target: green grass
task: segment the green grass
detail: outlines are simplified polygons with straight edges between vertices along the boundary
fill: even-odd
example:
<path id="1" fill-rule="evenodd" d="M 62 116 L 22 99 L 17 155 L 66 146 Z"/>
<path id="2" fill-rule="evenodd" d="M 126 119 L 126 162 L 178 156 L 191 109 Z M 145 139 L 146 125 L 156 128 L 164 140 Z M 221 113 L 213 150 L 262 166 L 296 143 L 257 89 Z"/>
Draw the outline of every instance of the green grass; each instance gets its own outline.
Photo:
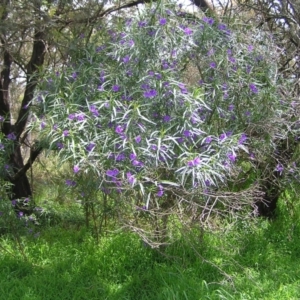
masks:
<path id="1" fill-rule="evenodd" d="M 240 221 L 233 225 L 225 221 L 219 230 L 207 231 L 202 238 L 196 228 L 184 234 L 182 238 L 166 248 L 163 254 L 144 245 L 140 238 L 130 232 L 121 232 L 114 234 L 106 234 L 97 244 L 91 232 L 84 227 L 84 218 L 78 206 L 65 202 L 54 205 L 53 199 L 48 198 L 44 206 L 48 208 L 43 221 L 35 230 L 40 232 L 39 238 L 32 235 L 20 235 L 20 245 L 13 239 L 13 235 L 3 234 L 0 238 L 0 300 L 13 300 L 26 299 L 30 300 L 99 299 L 119 300 L 123 299 L 142 300 L 188 299 L 192 300 L 211 299 L 299 299 L 300 291 L 300 225 L 299 221 L 300 211 L 298 206 L 293 208 L 293 214 L 284 201 L 280 203 L 277 220 L 256 219 L 251 221 Z"/>

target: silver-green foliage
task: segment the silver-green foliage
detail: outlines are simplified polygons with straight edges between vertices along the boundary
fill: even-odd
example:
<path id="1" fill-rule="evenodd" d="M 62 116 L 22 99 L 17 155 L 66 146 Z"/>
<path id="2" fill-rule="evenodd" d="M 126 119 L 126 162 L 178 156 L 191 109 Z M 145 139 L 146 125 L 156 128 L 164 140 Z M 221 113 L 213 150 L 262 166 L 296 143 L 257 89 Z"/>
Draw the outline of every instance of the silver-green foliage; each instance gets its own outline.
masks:
<path id="1" fill-rule="evenodd" d="M 231 32 L 226 25 L 206 17 L 202 19 L 190 18 L 178 8 L 169 3 L 149 5 L 140 16 L 127 19 L 121 24 L 108 24 L 106 28 L 93 33 L 91 40 L 85 49 L 80 49 L 76 60 L 70 60 L 69 66 L 61 70 L 51 70 L 40 87 L 34 103 L 36 107 L 36 123 L 40 128 L 41 143 L 44 147 L 57 151 L 62 160 L 73 161 L 74 173 L 85 172 L 97 179 L 99 188 L 106 192 L 129 193 L 140 191 L 148 208 L 156 198 L 164 197 L 166 190 L 192 192 L 226 184 L 226 179 L 233 175 L 240 157 L 248 157 L 249 153 L 247 146 L 252 140 L 251 132 L 254 128 L 266 131 L 263 123 L 281 116 L 279 98 L 276 88 L 278 77 L 276 66 L 277 52 L 268 36 L 249 30 L 247 34 L 240 32 Z M 191 70 L 197 74 L 199 81 L 195 86 L 186 81 L 183 74 Z M 75 186 L 75 181 L 67 184 Z"/>

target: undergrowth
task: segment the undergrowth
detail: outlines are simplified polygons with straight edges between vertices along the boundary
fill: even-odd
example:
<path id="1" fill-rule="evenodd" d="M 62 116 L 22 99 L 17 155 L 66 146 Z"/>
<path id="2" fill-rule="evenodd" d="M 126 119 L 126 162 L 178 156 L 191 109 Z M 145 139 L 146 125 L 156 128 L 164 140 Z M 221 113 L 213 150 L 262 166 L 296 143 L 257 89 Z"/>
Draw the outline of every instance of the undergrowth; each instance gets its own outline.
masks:
<path id="1" fill-rule="evenodd" d="M 0 300 L 28 299 L 32 300 L 75 299 L 107 299 L 114 300 L 127 299 L 138 300 L 192 299 L 299 299 L 300 289 L 300 242 L 299 205 L 289 206 L 291 199 L 282 198 L 279 204 L 276 218 L 272 220 L 261 219 L 241 220 L 234 223 L 224 220 L 222 226 L 213 230 L 200 231 L 196 227 L 185 233 L 162 252 L 151 248 L 141 241 L 139 237 L 127 231 L 111 232 L 107 229 L 97 243 L 91 229 L 85 227 L 84 214 L 79 204 L 71 200 L 66 192 L 64 201 L 58 201 L 55 193 L 51 194 L 53 187 L 49 186 L 35 199 L 38 205 L 43 208 L 35 226 L 35 234 L 21 233 L 16 240 L 14 232 L 4 232 L 0 237 Z"/>

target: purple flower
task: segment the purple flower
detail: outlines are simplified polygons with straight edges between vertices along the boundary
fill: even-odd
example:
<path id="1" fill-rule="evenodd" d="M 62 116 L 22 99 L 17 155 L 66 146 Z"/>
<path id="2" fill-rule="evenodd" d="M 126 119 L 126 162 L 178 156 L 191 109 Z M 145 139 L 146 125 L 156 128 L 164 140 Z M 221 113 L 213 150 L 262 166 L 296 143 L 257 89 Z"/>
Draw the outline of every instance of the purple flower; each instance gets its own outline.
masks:
<path id="1" fill-rule="evenodd" d="M 217 65 L 216 64 L 215 62 L 211 62 L 210 64 L 210 68 L 215 69 Z"/>
<path id="2" fill-rule="evenodd" d="M 204 18 L 203 16 L 203 21 L 206 23 L 210 25 L 213 25 L 214 21 L 214 19 L 210 18 L 205 16 Z"/>
<path id="3" fill-rule="evenodd" d="M 73 112 L 72 114 L 69 114 L 68 119 L 70 120 L 74 120 L 76 116 Z"/>
<path id="4" fill-rule="evenodd" d="M 135 160 L 137 156 L 135 155 L 137 154 L 131 153 L 129 157 L 130 157 L 130 160 Z"/>
<path id="5" fill-rule="evenodd" d="M 231 152 L 227 154 L 227 156 L 231 162 L 235 162 L 236 158 L 237 157 L 235 153 Z"/>
<path id="6" fill-rule="evenodd" d="M 104 91 L 104 89 L 103 85 L 98 85 L 97 90 L 100 91 Z"/>
<path id="7" fill-rule="evenodd" d="M 234 109 L 234 105 L 232 104 L 231 103 L 228 107 L 229 112 L 230 111 L 233 111 Z"/>
<path id="8" fill-rule="evenodd" d="M 187 165 L 190 167 L 194 167 L 200 164 L 201 163 L 201 159 L 198 157 L 196 157 L 196 158 L 187 162 Z"/>
<path id="9" fill-rule="evenodd" d="M 247 139 L 247 135 L 244 133 L 243 132 L 238 142 L 239 145 L 243 144 Z"/>
<path id="10" fill-rule="evenodd" d="M 251 52 L 253 51 L 254 47 L 253 45 L 249 45 L 248 47 L 248 51 Z"/>
<path id="11" fill-rule="evenodd" d="M 277 164 L 276 168 L 275 169 L 276 171 L 280 173 L 280 175 L 281 175 L 284 169 L 284 168 L 281 164 Z"/>
<path id="12" fill-rule="evenodd" d="M 71 73 L 73 74 L 71 75 L 73 79 L 76 79 L 78 75 L 78 73 L 77 72 L 73 72 L 75 73 Z"/>
<path id="13" fill-rule="evenodd" d="M 129 62 L 130 60 L 130 59 L 129 55 L 125 55 L 127 56 L 123 57 L 123 59 L 122 59 L 125 64 Z"/>
<path id="14" fill-rule="evenodd" d="M 136 137 L 135 138 L 136 143 L 140 143 L 141 141 L 141 136 L 139 135 Z"/>
<path id="15" fill-rule="evenodd" d="M 0 144 L 0 150 L 4 150 L 5 148 L 3 144 L 1 142 Z"/>
<path id="16" fill-rule="evenodd" d="M 165 18 L 161 18 L 159 21 L 159 25 L 163 26 L 164 25 L 166 24 L 167 20 Z"/>
<path id="17" fill-rule="evenodd" d="M 65 183 L 67 186 L 72 187 L 76 186 L 76 182 L 72 180 L 68 179 L 65 181 Z"/>
<path id="18" fill-rule="evenodd" d="M 227 26 L 225 24 L 221 23 L 219 24 L 218 25 L 218 29 L 223 31 L 224 30 L 228 29 L 227 28 Z"/>
<path id="19" fill-rule="evenodd" d="M 120 86 L 118 85 L 113 85 L 112 90 L 114 92 L 118 92 L 120 90 Z"/>
<path id="20" fill-rule="evenodd" d="M 164 193 L 163 186 L 162 185 L 158 185 L 158 190 L 157 195 L 158 197 L 162 197 Z"/>
<path id="21" fill-rule="evenodd" d="M 76 117 L 77 121 L 83 121 L 85 119 L 85 115 L 83 113 L 80 113 L 76 114 Z"/>
<path id="22" fill-rule="evenodd" d="M 53 130 L 56 131 L 57 131 L 58 127 L 58 125 L 56 124 L 53 125 Z"/>
<path id="23" fill-rule="evenodd" d="M 211 184 L 210 180 L 207 179 L 203 182 L 205 182 L 205 184 L 207 187 L 211 185 Z"/>
<path id="24" fill-rule="evenodd" d="M 236 64 L 236 59 L 233 57 L 231 56 L 228 58 L 230 62 L 234 64 L 235 62 Z"/>
<path id="25" fill-rule="evenodd" d="M 163 121 L 165 122 L 169 122 L 171 119 L 172 118 L 168 115 L 167 115 L 163 117 Z"/>
<path id="26" fill-rule="evenodd" d="M 68 130 L 64 130 L 63 133 L 63 135 L 64 137 L 69 136 L 69 131 Z"/>
<path id="27" fill-rule="evenodd" d="M 135 159 L 135 160 L 132 161 L 132 165 L 136 167 L 142 167 L 145 165 L 143 163 Z"/>
<path id="28" fill-rule="evenodd" d="M 79 172 L 80 170 L 79 166 L 77 165 L 76 164 L 73 168 L 73 170 L 75 174 Z"/>
<path id="29" fill-rule="evenodd" d="M 188 130 L 184 130 L 183 133 L 185 137 L 191 137 L 192 135 L 192 133 Z"/>
<path id="30" fill-rule="evenodd" d="M 124 153 L 120 153 L 118 154 L 117 154 L 115 158 L 117 162 L 118 161 L 123 161 L 127 158 L 126 157 Z"/>
<path id="31" fill-rule="evenodd" d="M 40 125 L 41 129 L 44 129 L 46 126 L 46 124 L 43 120 Z"/>
<path id="32" fill-rule="evenodd" d="M 226 139 L 226 138 L 231 136 L 233 134 L 231 133 L 233 132 L 229 131 L 225 133 L 223 133 L 219 136 L 219 140 L 222 141 Z"/>
<path id="33" fill-rule="evenodd" d="M 94 117 L 98 117 L 99 115 L 99 113 L 95 105 L 91 105 L 90 107 L 90 111 Z"/>
<path id="34" fill-rule="evenodd" d="M 206 136 L 205 142 L 206 144 L 210 144 L 212 140 L 212 137 L 208 136 L 207 138 Z"/>
<path id="35" fill-rule="evenodd" d="M 185 84 L 181 83 L 179 83 L 178 86 L 179 87 L 182 94 L 187 94 L 188 92 L 187 88 L 186 88 Z"/>
<path id="36" fill-rule="evenodd" d="M 154 89 L 146 91 L 145 91 L 143 95 L 144 95 L 145 98 L 152 98 L 156 96 L 157 95 L 157 91 Z"/>
<path id="37" fill-rule="evenodd" d="M 145 27 L 147 23 L 146 21 L 140 21 L 138 24 L 139 27 Z"/>
<path id="38" fill-rule="evenodd" d="M 16 140 L 16 137 L 14 133 L 10 133 L 7 135 L 7 139 L 12 140 Z"/>
<path id="39" fill-rule="evenodd" d="M 64 147 L 63 143 L 59 142 L 57 142 L 56 145 L 59 150 L 61 150 L 63 147 L 64 149 Z"/>
<path id="40" fill-rule="evenodd" d="M 133 185 L 135 181 L 135 179 L 134 175 L 129 172 L 127 172 L 126 175 L 128 181 L 130 185 Z"/>
<path id="41" fill-rule="evenodd" d="M 150 88 L 149 84 L 145 83 L 144 82 L 141 86 L 141 89 L 146 90 L 150 89 Z"/>
<path id="42" fill-rule="evenodd" d="M 115 132 L 119 134 L 123 134 L 124 128 L 123 126 L 119 125 L 117 127 L 116 125 Z"/>
<path id="43" fill-rule="evenodd" d="M 134 44 L 134 40 L 129 40 L 128 42 L 128 46 L 131 47 L 133 47 L 135 43 Z"/>
<path id="44" fill-rule="evenodd" d="M 13 207 L 14 206 L 17 204 L 17 199 L 16 201 L 15 199 L 11 201 Z"/>
<path id="45" fill-rule="evenodd" d="M 132 23 L 132 18 L 130 18 L 126 19 L 126 23 L 125 21 L 126 26 L 130 26 Z"/>
<path id="46" fill-rule="evenodd" d="M 188 27 L 184 29 L 184 34 L 187 35 L 191 35 L 193 32 L 191 28 Z"/>
<path id="47" fill-rule="evenodd" d="M 113 177 L 113 178 L 117 176 L 119 174 L 119 170 L 117 169 L 109 169 L 106 171 L 106 175 L 109 177 Z"/>
<path id="48" fill-rule="evenodd" d="M 94 148 L 96 144 L 92 142 L 88 144 L 85 149 L 89 152 L 91 152 Z"/>
<path id="49" fill-rule="evenodd" d="M 166 70 L 167 68 L 168 70 L 169 66 L 167 62 L 163 62 L 162 64 L 162 68 Z"/>
<path id="50" fill-rule="evenodd" d="M 254 83 L 250 83 L 252 84 L 249 84 L 249 87 L 252 93 L 257 94 L 258 92 L 258 90 Z"/>
<path id="51" fill-rule="evenodd" d="M 4 122 L 4 117 L 0 115 L 0 122 Z"/>
<path id="52" fill-rule="evenodd" d="M 18 212 L 18 217 L 20 218 L 24 216 L 24 213 L 21 211 Z"/>

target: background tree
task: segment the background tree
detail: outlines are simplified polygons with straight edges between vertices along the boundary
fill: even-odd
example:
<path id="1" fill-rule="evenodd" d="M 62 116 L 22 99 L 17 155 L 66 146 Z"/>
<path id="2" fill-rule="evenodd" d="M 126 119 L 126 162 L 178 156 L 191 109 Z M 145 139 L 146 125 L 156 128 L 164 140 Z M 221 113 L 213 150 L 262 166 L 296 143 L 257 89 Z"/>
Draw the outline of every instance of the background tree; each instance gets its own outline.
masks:
<path id="1" fill-rule="evenodd" d="M 241 28 L 247 24 L 251 26 L 256 26 L 260 32 L 269 34 L 271 39 L 277 47 L 277 52 L 280 53 L 280 58 L 277 72 L 289 83 L 289 88 L 279 87 L 279 95 L 289 108 L 289 112 L 280 118 L 280 122 L 286 127 L 285 133 L 290 132 L 289 128 L 293 128 L 294 134 L 286 134 L 284 139 L 284 133 L 279 134 L 280 138 L 276 134 L 271 138 L 273 146 L 267 150 L 264 155 L 252 158 L 256 165 L 254 169 L 248 171 L 249 178 L 256 178 L 260 185 L 264 195 L 261 201 L 257 202 L 258 214 L 264 216 L 274 216 L 279 198 L 288 188 L 290 192 L 297 194 L 297 187 L 298 175 L 291 176 L 291 172 L 286 172 L 293 163 L 294 166 L 298 165 L 299 156 L 298 155 L 299 147 L 297 130 L 299 127 L 298 121 L 299 115 L 299 15 L 298 3 L 291 1 L 232 1 L 215 1 L 210 4 L 215 4 L 216 9 L 226 24 L 231 24 L 232 28 Z M 260 135 L 262 139 L 268 141 L 269 137 L 265 136 L 255 130 L 255 135 Z M 267 131 L 273 131 L 269 127 Z M 251 149 L 255 152 L 255 147 Z M 257 38 L 259 41 L 259 34 Z"/>
<path id="2" fill-rule="evenodd" d="M 32 192 L 26 173 L 43 149 L 37 140 L 32 144 L 26 129 L 30 116 L 30 108 L 36 86 L 41 77 L 42 71 L 46 69 L 53 69 L 56 65 L 62 66 L 70 63 L 70 53 L 75 49 L 84 47 L 96 25 L 101 24 L 101 19 L 114 12 L 122 9 L 136 6 L 144 1 L 134 1 L 123 4 L 119 2 L 114 6 L 103 8 L 106 2 L 92 1 L 79 2 L 73 1 L 13 1 L 1 0 L 0 17 L 1 21 L 0 30 L 0 54 L 1 58 L 0 89 L 0 107 L 1 129 L 2 135 L 0 144 L 4 146 L 4 139 L 10 140 L 13 145 L 8 159 L 1 167 L 1 177 L 10 182 L 12 187 L 11 199 L 18 199 L 30 197 Z M 30 153 L 26 154 L 26 148 L 30 148 Z M 7 153 L 7 148 L 2 150 Z"/>

